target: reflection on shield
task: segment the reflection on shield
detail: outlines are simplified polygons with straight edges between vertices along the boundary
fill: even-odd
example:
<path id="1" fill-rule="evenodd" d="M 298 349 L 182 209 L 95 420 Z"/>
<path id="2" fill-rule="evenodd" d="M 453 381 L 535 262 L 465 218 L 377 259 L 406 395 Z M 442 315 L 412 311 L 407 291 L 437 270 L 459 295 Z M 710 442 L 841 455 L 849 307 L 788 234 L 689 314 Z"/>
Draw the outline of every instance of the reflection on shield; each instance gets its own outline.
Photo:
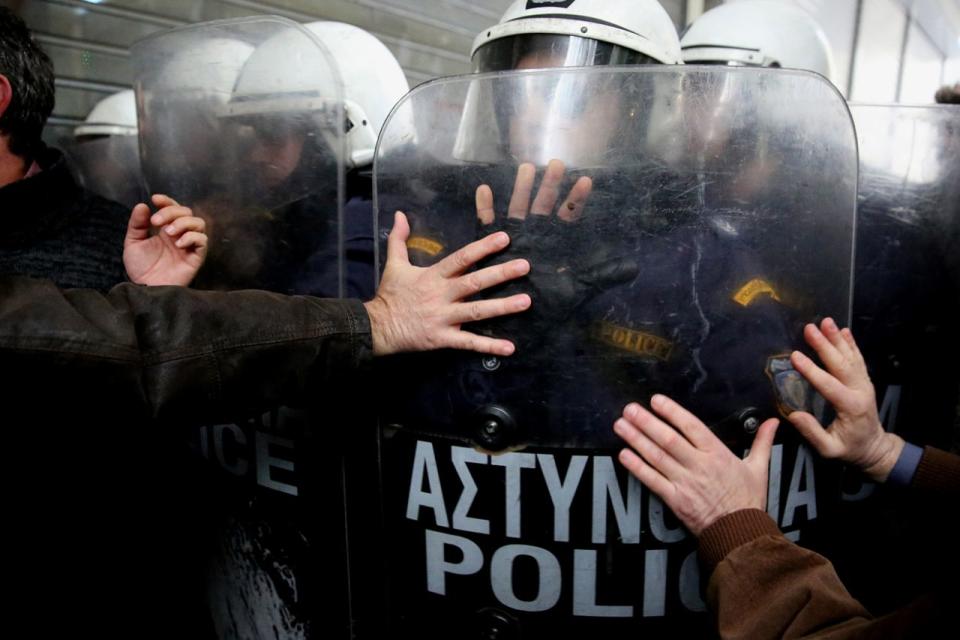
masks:
<path id="1" fill-rule="evenodd" d="M 449 637 L 472 630 L 534 638 L 578 628 L 606 631 L 699 629 L 705 623 L 692 541 L 662 505 L 618 466 L 612 424 L 627 403 L 667 392 L 700 416 L 738 453 L 748 446 L 759 420 L 796 405 L 822 414 L 823 407 L 780 357 L 803 346 L 802 325 L 825 315 L 849 322 L 857 173 L 856 141 L 847 107 L 830 85 L 817 76 L 799 72 L 718 68 L 598 68 L 492 73 L 432 82 L 411 92 L 383 129 L 376 166 L 376 194 L 381 226 L 399 209 L 411 220 L 410 258 L 431 265 L 474 239 L 501 228 L 511 234 L 511 246 L 487 265 L 524 257 L 532 263 L 530 276 L 488 294 L 531 293 L 533 307 L 517 317 L 471 325 L 473 331 L 512 339 L 519 349 L 510 359 L 448 353 L 397 358 L 389 364 L 381 413 L 382 476 L 391 625 L 428 637 Z M 790 535 L 811 541 L 833 494 L 829 478 L 789 430 L 781 430 L 772 466 L 769 510 Z"/>
<path id="2" fill-rule="evenodd" d="M 211 241 L 210 256 L 196 283 L 202 288 L 265 288 L 281 292 L 337 296 L 340 291 L 338 235 L 343 175 L 343 126 L 341 84 L 323 47 L 310 32 L 292 22 L 273 17 L 214 22 L 164 33 L 137 44 L 133 52 L 136 69 L 142 161 L 149 190 L 170 194 L 206 220 Z"/>

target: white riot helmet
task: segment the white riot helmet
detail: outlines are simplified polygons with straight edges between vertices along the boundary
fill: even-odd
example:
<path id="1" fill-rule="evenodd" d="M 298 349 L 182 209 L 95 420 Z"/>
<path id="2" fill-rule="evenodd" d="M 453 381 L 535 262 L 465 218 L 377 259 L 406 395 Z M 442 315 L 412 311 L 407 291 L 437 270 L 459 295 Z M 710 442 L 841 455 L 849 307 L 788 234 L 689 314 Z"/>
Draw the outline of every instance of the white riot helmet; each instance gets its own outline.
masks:
<path id="1" fill-rule="evenodd" d="M 135 95 L 133 90 L 125 90 L 112 95 L 98 102 L 87 117 L 84 124 L 77 127 L 74 131 L 74 137 L 78 139 L 92 136 L 137 135 L 137 119 Z"/>
<path id="2" fill-rule="evenodd" d="M 196 201 L 217 188 L 212 186 L 218 179 L 228 179 L 222 168 L 218 144 L 223 137 L 223 129 L 216 111 L 230 100 L 239 74 L 255 47 L 223 30 L 212 29 L 202 36 L 194 27 L 154 34 L 132 47 L 137 97 L 140 152 L 144 176 L 150 191 L 162 191 L 188 201 Z"/>
<path id="3" fill-rule="evenodd" d="M 344 108 L 348 130 L 346 134 L 347 162 L 348 167 L 360 167 L 372 164 L 377 140 L 380 131 L 393 106 L 410 90 L 407 79 L 399 63 L 387 47 L 378 39 L 363 29 L 341 22 L 315 22 L 303 25 L 319 38 L 331 56 L 343 83 Z"/>
<path id="4" fill-rule="evenodd" d="M 86 119 L 85 123 L 75 128 L 73 140 L 63 141 L 62 148 L 76 180 L 83 187 L 101 196 L 130 207 L 143 200 L 141 185 L 142 179 L 139 154 L 137 117 L 135 96 L 133 90 L 126 90 L 107 97 L 96 104 Z"/>
<path id="5" fill-rule="evenodd" d="M 329 55 L 323 47 L 313 40 L 305 29 L 287 29 L 270 38 L 258 46 L 243 66 L 237 79 L 228 105 L 222 114 L 226 116 L 246 116 L 266 113 L 322 111 L 331 109 L 340 96 L 339 79 L 333 73 Z"/>
<path id="6" fill-rule="evenodd" d="M 503 15 L 499 24 L 483 31 L 474 41 L 471 53 L 474 71 L 481 72 L 540 67 L 564 67 L 650 63 L 681 64 L 679 37 L 669 16 L 657 0 L 573 0 L 561 1 L 515 0 Z"/>
<path id="7" fill-rule="evenodd" d="M 819 73 L 832 81 L 835 75 L 830 46 L 825 34 L 815 19 L 803 9 L 790 3 L 773 0 L 743 0 L 728 4 L 724 4 L 705 13 L 690 26 L 682 37 L 682 53 L 686 64 L 725 64 L 739 66 L 778 67 L 807 70 Z"/>
<path id="8" fill-rule="evenodd" d="M 150 89 L 157 98 L 167 94 L 176 99 L 193 99 L 199 93 L 224 102 L 230 98 L 240 71 L 254 50 L 252 45 L 235 38 L 216 37 L 205 40 L 189 39 L 185 37 L 171 39 L 168 49 L 170 55 L 162 62 L 158 61 L 148 82 Z"/>

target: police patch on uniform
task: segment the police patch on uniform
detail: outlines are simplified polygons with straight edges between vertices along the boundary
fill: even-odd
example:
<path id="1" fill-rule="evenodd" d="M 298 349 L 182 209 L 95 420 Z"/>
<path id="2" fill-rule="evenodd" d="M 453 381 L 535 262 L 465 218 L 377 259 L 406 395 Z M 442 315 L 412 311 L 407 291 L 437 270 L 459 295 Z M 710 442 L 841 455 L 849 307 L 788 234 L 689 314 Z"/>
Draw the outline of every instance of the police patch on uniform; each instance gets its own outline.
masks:
<path id="1" fill-rule="evenodd" d="M 758 297 L 765 295 L 778 302 L 782 301 L 779 295 L 770 283 L 762 279 L 757 278 L 752 280 L 739 289 L 733 296 L 733 300 L 744 307 L 750 306 Z"/>
<path id="2" fill-rule="evenodd" d="M 419 236 L 412 236 L 408 238 L 407 245 L 408 248 L 424 253 L 432 257 L 436 256 L 442 252 L 445 247 L 440 243 L 427 237 Z"/>
<path id="3" fill-rule="evenodd" d="M 808 381 L 795 369 L 790 361 L 790 353 L 770 357 L 767 362 L 766 373 L 772 382 L 779 410 L 785 417 L 795 411 L 812 412 L 813 390 Z"/>
<path id="4" fill-rule="evenodd" d="M 662 337 L 605 322 L 601 322 L 594 326 L 593 333 L 594 338 L 610 346 L 639 355 L 653 357 L 663 361 L 669 360 L 673 352 L 674 343 Z"/>

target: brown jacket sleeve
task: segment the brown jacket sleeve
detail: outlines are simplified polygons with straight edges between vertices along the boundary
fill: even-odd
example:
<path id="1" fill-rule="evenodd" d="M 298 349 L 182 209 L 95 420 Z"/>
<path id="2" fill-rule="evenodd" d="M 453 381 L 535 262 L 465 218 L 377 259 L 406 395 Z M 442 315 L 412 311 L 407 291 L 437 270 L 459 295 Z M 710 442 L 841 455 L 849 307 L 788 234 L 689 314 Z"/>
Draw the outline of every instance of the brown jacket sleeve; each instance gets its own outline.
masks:
<path id="1" fill-rule="evenodd" d="M 60 290 L 48 281 L 0 276 L 0 373 L 3 377 L 5 395 L 24 404 L 33 402 L 89 405 L 98 401 L 104 410 L 123 415 L 132 411 L 162 419 L 201 421 L 223 420 L 280 404 L 300 405 L 327 384 L 341 384 L 373 358 L 368 315 L 360 302 L 284 296 L 260 291 L 202 292 L 176 287 L 143 287 L 129 284 L 119 285 L 106 296 L 90 290 Z"/>
<path id="2" fill-rule="evenodd" d="M 955 494 L 960 492 L 960 456 L 927 446 L 924 451 L 911 484 L 911 488 L 929 492 L 934 492 L 948 494 Z"/>
<path id="3" fill-rule="evenodd" d="M 724 638 L 809 638 L 824 639 L 922 637 L 938 630 L 939 618 L 945 613 L 943 594 L 930 596 L 881 618 L 873 618 L 861 604 L 848 593 L 828 559 L 784 539 L 773 519 L 761 510 L 743 510 L 722 518 L 705 530 L 700 539 L 700 557 L 710 578 L 707 591 L 708 602 L 717 617 L 719 634 Z M 911 486 L 921 490 L 956 492 L 960 486 L 960 457 L 927 446 Z"/>

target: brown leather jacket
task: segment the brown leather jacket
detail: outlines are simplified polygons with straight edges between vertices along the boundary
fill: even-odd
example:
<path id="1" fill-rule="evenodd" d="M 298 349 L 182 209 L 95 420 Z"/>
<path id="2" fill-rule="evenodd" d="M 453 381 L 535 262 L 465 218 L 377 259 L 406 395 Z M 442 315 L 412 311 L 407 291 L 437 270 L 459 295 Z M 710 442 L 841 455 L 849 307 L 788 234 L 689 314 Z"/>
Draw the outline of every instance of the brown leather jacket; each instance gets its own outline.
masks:
<path id="1" fill-rule="evenodd" d="M 205 421 L 227 418 L 280 403 L 297 404 L 321 387 L 367 365 L 372 357 L 369 319 L 360 301 L 289 297 L 260 291 L 202 292 L 176 287 L 145 287 L 129 284 L 119 285 L 105 295 L 88 290 L 60 290 L 48 281 L 0 276 L 0 367 L 8 400 L 15 393 L 67 396 L 80 402 L 71 409 L 72 414 L 106 395 L 115 403 L 161 420 L 168 417 Z"/>
<path id="2" fill-rule="evenodd" d="M 875 618 L 847 591 L 828 559 L 787 540 L 765 512 L 751 509 L 733 513 L 719 520 L 704 531 L 700 539 L 700 557 L 711 576 L 707 591 L 708 601 L 717 619 L 720 636 L 724 638 L 762 639 L 767 638 L 814 638 L 818 639 L 936 637 L 943 633 L 944 620 L 956 620 L 950 608 L 956 606 L 946 593 L 932 594 L 886 616 Z M 960 489 L 960 457 L 927 446 L 913 480 L 912 489 L 941 493 L 955 498 Z M 883 558 L 877 558 L 878 579 L 882 579 Z"/>

